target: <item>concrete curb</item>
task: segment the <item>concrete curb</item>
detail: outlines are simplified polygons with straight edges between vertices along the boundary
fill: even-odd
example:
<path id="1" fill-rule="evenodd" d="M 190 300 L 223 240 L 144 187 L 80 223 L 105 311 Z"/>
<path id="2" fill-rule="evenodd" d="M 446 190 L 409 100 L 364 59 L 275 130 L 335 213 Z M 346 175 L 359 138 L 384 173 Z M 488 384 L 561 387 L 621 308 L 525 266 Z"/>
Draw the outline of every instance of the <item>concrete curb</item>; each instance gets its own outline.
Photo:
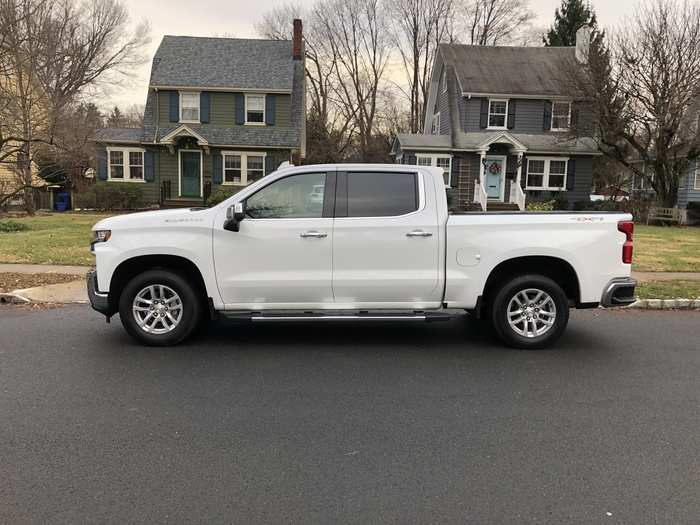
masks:
<path id="1" fill-rule="evenodd" d="M 31 302 L 30 300 L 18 294 L 12 293 L 0 293 L 0 304 L 27 304 Z"/>
<path id="2" fill-rule="evenodd" d="M 700 299 L 696 300 L 688 299 L 640 299 L 625 308 L 637 309 L 670 310 L 700 310 Z"/>

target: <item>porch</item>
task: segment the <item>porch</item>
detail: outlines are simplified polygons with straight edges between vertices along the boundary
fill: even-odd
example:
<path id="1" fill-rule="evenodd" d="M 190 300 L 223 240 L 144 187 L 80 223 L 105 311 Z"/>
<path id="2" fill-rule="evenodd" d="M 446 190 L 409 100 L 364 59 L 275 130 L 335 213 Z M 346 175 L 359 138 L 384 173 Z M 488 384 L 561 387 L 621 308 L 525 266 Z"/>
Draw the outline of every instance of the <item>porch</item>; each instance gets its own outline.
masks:
<path id="1" fill-rule="evenodd" d="M 508 133 L 506 132 L 491 137 L 478 146 L 478 177 L 474 179 L 473 195 L 471 208 L 483 211 L 523 211 L 526 206 L 526 197 L 522 183 L 522 170 L 524 157 L 527 147 Z"/>

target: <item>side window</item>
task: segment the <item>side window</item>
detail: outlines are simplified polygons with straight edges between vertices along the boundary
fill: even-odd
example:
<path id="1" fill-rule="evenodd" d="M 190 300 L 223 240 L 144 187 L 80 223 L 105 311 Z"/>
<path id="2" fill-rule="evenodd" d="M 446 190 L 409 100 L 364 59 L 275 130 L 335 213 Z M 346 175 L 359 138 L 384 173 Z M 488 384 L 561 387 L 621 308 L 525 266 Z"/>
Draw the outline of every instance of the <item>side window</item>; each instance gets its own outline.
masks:
<path id="1" fill-rule="evenodd" d="M 283 178 L 268 185 L 247 199 L 246 204 L 246 214 L 254 219 L 283 218 L 322 218 L 325 182 L 326 173 L 307 173 Z"/>
<path id="2" fill-rule="evenodd" d="M 418 192 L 417 175 L 413 173 L 381 172 L 347 172 L 348 217 L 371 217 L 398 216 L 418 210 Z"/>

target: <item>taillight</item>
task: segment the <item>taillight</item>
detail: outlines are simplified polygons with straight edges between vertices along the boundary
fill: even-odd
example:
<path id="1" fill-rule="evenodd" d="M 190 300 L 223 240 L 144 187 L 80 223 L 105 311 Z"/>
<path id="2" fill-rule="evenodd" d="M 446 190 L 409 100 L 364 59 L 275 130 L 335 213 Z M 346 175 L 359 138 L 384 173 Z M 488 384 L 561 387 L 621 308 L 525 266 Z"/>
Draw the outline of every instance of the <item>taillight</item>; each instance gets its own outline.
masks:
<path id="1" fill-rule="evenodd" d="M 618 230 L 626 235 L 626 240 L 623 245 L 622 252 L 622 262 L 626 264 L 632 264 L 633 248 L 633 235 L 634 225 L 633 221 L 619 221 L 618 224 Z"/>

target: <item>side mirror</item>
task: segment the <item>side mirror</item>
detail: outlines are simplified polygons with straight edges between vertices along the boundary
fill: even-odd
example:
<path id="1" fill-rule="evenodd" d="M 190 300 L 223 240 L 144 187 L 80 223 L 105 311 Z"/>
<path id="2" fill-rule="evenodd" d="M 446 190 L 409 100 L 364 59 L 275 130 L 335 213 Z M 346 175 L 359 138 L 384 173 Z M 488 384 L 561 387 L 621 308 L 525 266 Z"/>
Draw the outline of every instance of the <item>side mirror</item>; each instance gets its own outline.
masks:
<path id="1" fill-rule="evenodd" d="M 231 206 L 227 209 L 226 218 L 224 225 L 224 229 L 228 231 L 238 232 L 240 223 L 245 217 L 245 202 L 238 202 Z"/>

